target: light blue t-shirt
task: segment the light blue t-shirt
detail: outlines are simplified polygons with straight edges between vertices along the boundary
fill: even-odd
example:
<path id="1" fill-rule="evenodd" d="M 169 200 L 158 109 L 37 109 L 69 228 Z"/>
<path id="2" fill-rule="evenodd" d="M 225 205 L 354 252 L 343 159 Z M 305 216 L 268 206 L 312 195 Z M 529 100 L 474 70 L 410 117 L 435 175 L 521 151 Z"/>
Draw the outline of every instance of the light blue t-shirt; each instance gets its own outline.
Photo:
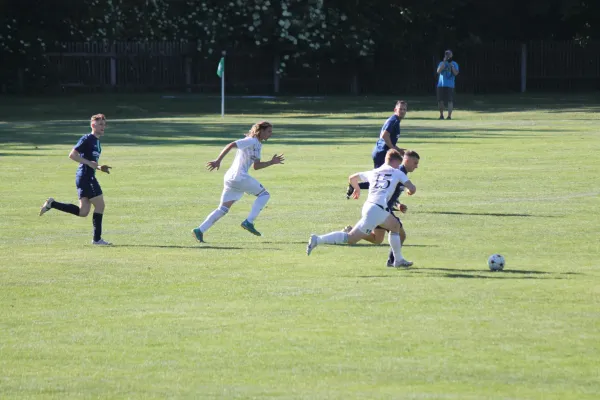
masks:
<path id="1" fill-rule="evenodd" d="M 459 67 L 457 63 L 453 60 L 450 64 L 442 61 L 438 66 L 438 68 L 446 64 L 445 68 L 443 68 L 439 75 L 438 82 L 438 87 L 444 87 L 455 88 L 455 76 L 452 72 L 450 67 L 451 63 L 457 71 L 459 71 Z"/>

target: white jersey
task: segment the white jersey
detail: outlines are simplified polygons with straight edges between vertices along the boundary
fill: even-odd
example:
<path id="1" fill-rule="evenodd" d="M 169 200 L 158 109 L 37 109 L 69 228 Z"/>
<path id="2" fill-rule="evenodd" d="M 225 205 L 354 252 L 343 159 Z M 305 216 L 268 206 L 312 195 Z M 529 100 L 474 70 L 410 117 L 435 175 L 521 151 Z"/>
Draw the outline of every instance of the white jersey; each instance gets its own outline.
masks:
<path id="1" fill-rule="evenodd" d="M 250 167 L 256 160 L 260 160 L 262 144 L 256 137 L 247 137 L 246 138 L 235 141 L 237 148 L 236 154 L 233 163 L 225 175 L 225 180 L 239 180 L 249 176 L 248 171 Z"/>
<path id="2" fill-rule="evenodd" d="M 368 197 L 366 201 L 372 203 L 377 204 L 387 209 L 387 204 L 394 192 L 398 183 L 405 184 L 409 179 L 405 173 L 399 169 L 394 168 L 389 165 L 385 164 L 380 167 L 370 171 L 360 172 L 359 174 L 361 181 L 368 181 L 370 185 Z"/>

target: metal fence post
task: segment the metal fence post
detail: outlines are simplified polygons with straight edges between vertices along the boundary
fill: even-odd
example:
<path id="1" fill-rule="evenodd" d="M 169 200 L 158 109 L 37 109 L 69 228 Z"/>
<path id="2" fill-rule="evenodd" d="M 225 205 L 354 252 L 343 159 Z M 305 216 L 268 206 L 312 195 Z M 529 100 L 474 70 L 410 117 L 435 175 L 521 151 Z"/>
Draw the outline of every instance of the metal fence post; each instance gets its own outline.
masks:
<path id="1" fill-rule="evenodd" d="M 526 91 L 527 69 L 527 46 L 524 42 L 521 46 L 521 93 L 525 93 Z"/>

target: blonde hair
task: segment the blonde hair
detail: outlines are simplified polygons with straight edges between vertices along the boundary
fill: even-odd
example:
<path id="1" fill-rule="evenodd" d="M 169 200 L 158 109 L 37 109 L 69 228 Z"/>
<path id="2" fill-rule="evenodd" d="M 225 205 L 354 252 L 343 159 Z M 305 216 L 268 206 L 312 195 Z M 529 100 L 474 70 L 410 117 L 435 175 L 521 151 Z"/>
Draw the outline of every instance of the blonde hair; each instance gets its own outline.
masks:
<path id="1" fill-rule="evenodd" d="M 246 137 L 250 137 L 259 138 L 260 132 L 264 129 L 266 129 L 273 126 L 272 125 L 271 123 L 267 121 L 261 121 L 256 123 L 251 127 L 251 128 L 246 135 Z"/>
<path id="2" fill-rule="evenodd" d="M 101 114 L 96 114 L 92 116 L 91 115 L 90 122 L 94 122 L 100 120 L 105 121 L 106 119 L 105 115 L 100 113 Z"/>

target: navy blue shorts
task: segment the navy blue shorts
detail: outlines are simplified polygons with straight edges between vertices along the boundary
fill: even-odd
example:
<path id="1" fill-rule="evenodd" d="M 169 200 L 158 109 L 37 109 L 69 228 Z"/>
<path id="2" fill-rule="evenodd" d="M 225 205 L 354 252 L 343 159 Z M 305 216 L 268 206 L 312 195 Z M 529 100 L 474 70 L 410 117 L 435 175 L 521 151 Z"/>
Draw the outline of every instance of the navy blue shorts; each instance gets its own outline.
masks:
<path id="1" fill-rule="evenodd" d="M 387 152 L 382 152 L 384 153 L 379 152 L 381 153 L 376 153 L 372 154 L 373 161 L 374 165 L 374 168 L 378 168 L 382 166 L 385 162 L 385 157 Z"/>
<path id="2" fill-rule="evenodd" d="M 93 177 L 76 177 L 76 185 L 78 193 L 79 199 L 84 198 L 92 199 L 93 198 L 99 196 L 103 194 L 100 186 L 96 178 L 92 176 Z"/>

